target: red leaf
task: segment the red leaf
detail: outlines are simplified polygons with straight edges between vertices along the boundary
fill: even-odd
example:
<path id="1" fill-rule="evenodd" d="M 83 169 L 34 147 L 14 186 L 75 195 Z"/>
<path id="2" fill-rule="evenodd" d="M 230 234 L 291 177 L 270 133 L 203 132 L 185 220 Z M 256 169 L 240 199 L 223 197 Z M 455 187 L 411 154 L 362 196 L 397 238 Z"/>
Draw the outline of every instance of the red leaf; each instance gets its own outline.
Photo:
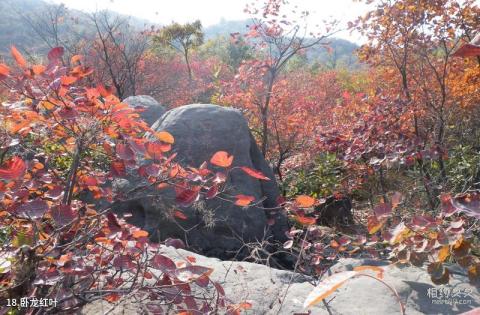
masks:
<path id="1" fill-rule="evenodd" d="M 49 52 L 47 56 L 50 62 L 55 61 L 59 59 L 63 56 L 64 52 L 64 48 L 62 47 L 53 47 Z M 72 59 L 73 61 L 73 56 Z"/>
<path id="2" fill-rule="evenodd" d="M 210 187 L 205 196 L 207 200 L 208 199 L 213 199 L 218 193 L 218 186 L 219 185 L 215 184 Z"/>
<path id="3" fill-rule="evenodd" d="M 270 178 L 266 177 L 262 172 L 252 169 L 248 167 L 241 167 L 242 170 L 250 176 L 261 180 L 270 180 Z"/>
<path id="4" fill-rule="evenodd" d="M 172 271 L 176 269 L 176 266 L 174 262 L 169 258 L 160 254 L 156 254 L 150 261 L 151 266 L 154 268 L 159 270 L 163 272 Z"/>
<path id="5" fill-rule="evenodd" d="M 0 179 L 9 180 L 18 179 L 24 175 L 26 169 L 26 165 L 24 161 L 20 158 L 15 156 L 16 157 L 12 157 L 9 161 L 5 163 L 5 167 L 1 168 L 0 169 Z"/>
<path id="6" fill-rule="evenodd" d="M 96 178 L 92 176 L 85 176 L 81 178 L 81 180 L 82 184 L 86 186 L 97 186 L 98 184 L 98 182 Z"/>
<path id="7" fill-rule="evenodd" d="M 240 194 L 238 195 L 236 195 L 235 198 L 236 198 L 235 205 L 242 206 L 247 206 L 251 204 L 255 199 L 254 197 L 246 195 Z"/>
<path id="8" fill-rule="evenodd" d="M 111 232 L 117 232 L 121 231 L 121 227 L 117 219 L 113 213 L 112 212 L 108 212 L 107 215 L 108 222 L 108 226 Z"/>
<path id="9" fill-rule="evenodd" d="M 197 186 L 191 189 L 187 189 L 177 190 L 176 200 L 180 205 L 185 206 L 189 206 L 194 202 L 196 201 L 199 196 L 200 189 L 201 188 Z"/>
<path id="10" fill-rule="evenodd" d="M 179 219 L 183 220 L 187 220 L 188 218 L 184 213 L 178 210 L 175 210 L 174 212 L 174 216 Z"/>
<path id="11" fill-rule="evenodd" d="M 12 56 L 15 60 L 18 65 L 23 68 L 27 67 L 26 66 L 26 62 L 24 58 L 21 54 L 17 49 L 15 46 L 11 46 L 11 52 Z"/>
<path id="12" fill-rule="evenodd" d="M 72 120 L 76 119 L 79 115 L 79 114 L 75 109 L 69 108 L 66 108 L 62 109 L 57 112 L 59 116 L 63 119 L 68 120 Z"/>
<path id="13" fill-rule="evenodd" d="M 229 155 L 227 152 L 223 151 L 217 151 L 212 157 L 210 161 L 210 163 L 217 166 L 226 168 L 231 166 L 231 165 L 233 161 L 233 155 Z"/>
<path id="14" fill-rule="evenodd" d="M 374 212 L 377 217 L 378 218 L 382 218 L 388 216 L 392 211 L 393 210 L 391 205 L 386 203 L 381 203 L 374 208 Z"/>
<path id="15" fill-rule="evenodd" d="M 133 150 L 128 145 L 121 143 L 116 145 L 116 152 L 119 157 L 124 160 L 134 160 L 134 155 L 135 157 Z"/>
<path id="16" fill-rule="evenodd" d="M 135 267 L 135 265 L 132 260 L 130 256 L 126 255 L 119 255 L 121 256 L 117 256 L 113 261 L 113 266 L 118 269 L 131 269 Z"/>
<path id="17" fill-rule="evenodd" d="M 51 215 L 56 224 L 61 227 L 66 225 L 72 221 L 76 218 L 76 214 L 72 210 L 71 206 L 67 205 L 60 205 L 51 209 Z"/>
<path id="18" fill-rule="evenodd" d="M 111 171 L 112 175 L 117 177 L 121 177 L 126 175 L 126 170 L 125 163 L 122 161 L 113 161 L 111 164 Z"/>
<path id="19" fill-rule="evenodd" d="M 10 70 L 8 66 L 2 63 L 0 63 L 0 78 L 8 76 L 10 72 Z"/>
<path id="20" fill-rule="evenodd" d="M 112 94 L 112 90 L 110 88 L 106 88 L 104 85 L 100 84 L 96 87 L 97 92 L 100 93 L 101 96 L 105 98 L 111 95 Z"/>
<path id="21" fill-rule="evenodd" d="M 143 139 L 132 139 L 128 141 L 128 142 L 130 146 L 136 153 L 143 154 L 145 153 L 145 140 Z"/>
<path id="22" fill-rule="evenodd" d="M 60 186 L 54 186 L 53 188 L 48 190 L 45 194 L 45 197 L 49 198 L 53 200 L 57 200 L 61 198 L 63 194 L 64 191 L 62 187 Z"/>
<path id="23" fill-rule="evenodd" d="M 37 219 L 41 218 L 49 208 L 49 207 L 46 201 L 39 199 L 35 199 L 35 200 L 27 202 L 28 203 L 23 204 L 17 208 L 16 213 L 20 216 L 28 218 Z"/>

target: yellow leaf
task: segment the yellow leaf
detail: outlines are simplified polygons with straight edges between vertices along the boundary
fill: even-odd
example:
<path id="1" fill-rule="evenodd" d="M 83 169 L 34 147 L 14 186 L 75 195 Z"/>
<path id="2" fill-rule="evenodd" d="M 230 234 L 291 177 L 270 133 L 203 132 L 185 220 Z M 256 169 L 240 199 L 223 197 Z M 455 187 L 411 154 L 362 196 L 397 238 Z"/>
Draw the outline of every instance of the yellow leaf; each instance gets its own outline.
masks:
<path id="1" fill-rule="evenodd" d="M 378 220 L 376 216 L 372 215 L 367 219 L 367 227 L 369 234 L 373 234 L 380 230 L 385 222 L 385 219 L 379 220 Z"/>
<path id="2" fill-rule="evenodd" d="M 46 101 L 41 101 L 43 102 L 40 102 L 39 106 L 40 106 L 47 110 L 53 110 L 56 106 L 56 105 L 50 102 Z"/>
<path id="3" fill-rule="evenodd" d="M 446 259 L 450 254 L 450 246 L 448 245 L 446 245 L 442 247 L 438 253 L 438 260 L 442 262 L 444 262 Z"/>
<path id="4" fill-rule="evenodd" d="M 383 278 L 384 269 L 380 267 L 376 266 L 358 266 L 353 268 L 353 270 L 359 272 L 366 270 L 370 270 L 376 272 L 376 277 L 380 279 L 384 279 Z"/>
<path id="5" fill-rule="evenodd" d="M 173 144 L 174 142 L 174 138 L 170 133 L 165 131 L 163 131 L 155 133 L 155 136 L 161 141 L 169 144 Z"/>
<path id="6" fill-rule="evenodd" d="M 410 232 L 410 230 L 405 226 L 406 225 L 402 222 L 398 224 L 391 233 L 392 233 L 392 237 L 390 240 L 390 244 L 392 245 L 396 244 L 400 242 L 406 237 L 407 237 Z"/>
<path id="7" fill-rule="evenodd" d="M 333 293 L 337 289 L 347 280 L 359 274 L 355 271 L 347 271 L 343 272 L 337 273 L 321 281 L 310 293 L 307 297 L 304 303 L 304 308 L 310 307 L 318 303 Z"/>

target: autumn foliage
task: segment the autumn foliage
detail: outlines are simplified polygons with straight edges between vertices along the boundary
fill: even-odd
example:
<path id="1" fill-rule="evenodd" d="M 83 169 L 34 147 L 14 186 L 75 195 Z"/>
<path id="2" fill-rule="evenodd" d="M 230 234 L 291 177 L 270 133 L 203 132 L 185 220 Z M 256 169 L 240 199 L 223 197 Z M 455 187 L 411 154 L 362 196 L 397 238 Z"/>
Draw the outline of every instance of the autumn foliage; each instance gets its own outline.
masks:
<path id="1" fill-rule="evenodd" d="M 222 287 L 208 278 L 213 269 L 195 265 L 193 260 L 175 262 L 162 254 L 159 244 L 153 244 L 148 239 L 148 233 L 130 225 L 109 211 L 109 207 L 97 208 L 81 199 L 81 193 L 90 192 L 95 200 L 103 198 L 109 201 L 117 198 L 106 183 L 133 173 L 144 177 L 153 187 L 164 188 L 168 186 L 176 187 L 177 202 L 182 205 L 190 205 L 204 195 L 208 198 L 213 198 L 222 193 L 224 181 L 228 175 L 220 172 L 215 174 L 204 165 L 199 169 L 182 167 L 174 161 L 175 155 L 169 153 L 175 140 L 171 134 L 165 131 L 155 133 L 140 119 L 137 112 L 123 103 L 103 85 L 90 86 L 88 78 L 94 70 L 83 64 L 79 55 L 71 58 L 72 67 L 64 67 L 63 48 L 57 47 L 48 52 L 48 65 L 30 65 L 16 48 L 11 47 L 16 66 L 1 65 L 2 83 L 14 92 L 9 97 L 18 101 L 4 103 L 1 109 L 1 159 L 0 176 L 2 244 L 0 274 L 3 300 L 32 296 L 57 300 L 57 304 L 51 307 L 51 311 L 72 311 L 89 302 L 99 299 L 116 302 L 127 294 L 149 297 L 146 308 L 155 313 L 168 309 L 181 311 L 187 309 L 202 312 L 223 309 L 228 313 L 236 314 L 240 307 L 227 305 Z M 229 169 L 234 157 L 224 152 L 217 152 L 211 159 L 211 165 Z M 239 194 L 231 202 L 247 207 L 255 198 Z M 243 171 L 257 179 L 269 179 L 257 171 L 244 166 Z M 157 140 L 146 141 L 143 136 L 147 131 L 152 132 Z M 204 291 L 206 295 L 200 299 L 194 299 L 190 293 Z M 180 240 L 170 240 L 167 245 L 184 246 Z M 178 219 L 187 219 L 181 211 L 172 214 Z M 202 177 L 201 183 L 191 179 Z"/>
<path id="2" fill-rule="evenodd" d="M 218 312 L 237 314 L 250 304 L 228 305 L 222 286 L 208 278 L 214 270 L 195 264 L 194 258 L 176 262 L 162 254 L 161 245 L 150 242 L 148 233 L 129 224 L 109 211 L 92 204 L 103 198 L 108 203 L 129 197 L 115 194 L 110 187 L 113 180 L 135 174 L 157 191 L 172 187 L 177 205 L 189 207 L 200 200 L 217 198 L 241 207 L 257 206 L 259 210 L 287 210 L 291 225 L 286 242 L 277 250 L 294 259 L 294 270 L 320 279 L 339 257 L 372 257 L 426 268 L 435 284 L 447 284 L 452 275 L 448 265 L 455 262 L 466 270 L 471 281 L 478 284 L 480 272 L 478 225 L 480 209 L 480 59 L 477 46 L 470 43 L 480 29 L 480 8 L 475 1 L 436 0 L 363 1 L 371 6 L 369 13 L 349 23 L 348 29 L 364 36 L 365 42 L 355 53 L 355 67 L 319 65 L 310 49 L 325 48 L 333 58 L 335 53 L 327 42 L 336 29 L 335 23 L 327 23 L 320 32 L 310 33 L 304 22 L 309 12 L 284 12 L 288 1 L 273 0 L 251 3 L 245 11 L 254 17 L 246 32 L 229 34 L 226 38 L 205 41 L 200 22 L 129 33 L 130 28 L 106 15 L 92 15 L 96 30 L 91 43 L 52 48 L 40 63 L 39 58 L 26 58 L 12 45 L 10 60 L 0 62 L 1 100 L 0 123 L 0 298 L 32 296 L 58 299 L 58 305 L 50 311 L 72 311 L 100 298 L 115 304 L 128 294 L 147 299 L 146 306 L 153 313 L 173 311 L 180 314 Z M 275 171 L 276 179 L 268 178 L 256 169 L 234 165 L 232 152 L 218 151 L 197 168 L 179 165 L 171 152 L 176 140 L 167 131 L 155 132 L 121 98 L 140 94 L 152 95 L 169 108 L 200 102 L 234 107 L 242 111 L 265 158 Z M 259 200 L 245 194 L 225 195 L 227 178 L 233 169 L 261 181 L 278 180 L 282 193 L 276 209 L 261 209 Z M 355 225 L 321 227 L 321 209 L 329 198 L 337 199 L 344 195 L 353 200 Z M 381 270 L 365 267 L 325 279 L 307 298 L 305 307 L 319 303 L 351 278 L 372 270 L 380 280 Z M 189 220 L 183 212 L 174 208 L 169 214 L 172 220 Z M 166 245 L 185 246 L 180 240 L 169 239 Z M 82 196 L 93 196 L 87 203 Z"/>

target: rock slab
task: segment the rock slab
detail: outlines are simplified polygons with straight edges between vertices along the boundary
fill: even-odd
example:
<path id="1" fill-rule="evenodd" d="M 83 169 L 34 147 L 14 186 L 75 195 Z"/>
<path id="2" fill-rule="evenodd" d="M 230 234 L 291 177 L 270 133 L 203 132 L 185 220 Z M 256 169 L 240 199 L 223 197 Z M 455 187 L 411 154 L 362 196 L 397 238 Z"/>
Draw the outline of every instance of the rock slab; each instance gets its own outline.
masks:
<path id="1" fill-rule="evenodd" d="M 185 260 L 188 255 L 196 258 L 196 264 L 209 267 L 215 269 L 210 278 L 220 283 L 224 288 L 227 298 L 233 303 L 248 301 L 252 306 L 251 310 L 246 310 L 241 314 L 305 314 L 309 311 L 313 314 L 329 314 L 321 302 L 307 310 L 303 308 L 303 303 L 310 292 L 314 287 L 312 279 L 297 273 L 270 268 L 266 266 L 245 262 L 222 261 L 215 258 L 209 258 L 183 250 L 170 247 L 163 247 L 162 252 L 169 257 L 178 260 Z M 372 261 L 360 259 L 342 259 L 329 270 L 335 272 L 350 270 L 355 266 L 368 265 L 383 265 L 385 269 L 383 281 L 389 285 L 395 288 L 406 308 L 406 314 L 460 314 L 480 307 L 480 296 L 477 288 L 468 283 L 468 277 L 464 274 L 454 272 L 449 286 L 436 286 L 430 280 L 429 276 L 424 268 L 387 266 L 387 262 Z M 373 279 L 365 277 L 351 278 L 341 287 L 328 297 L 330 314 L 343 315 L 359 315 L 363 314 L 374 315 L 388 315 L 401 314 L 398 301 L 387 287 L 381 283 Z M 83 310 L 83 314 L 94 315 L 99 314 L 100 309 L 107 310 L 112 307 L 106 302 L 100 301 L 89 305 Z M 142 312 L 142 306 L 129 305 L 127 301 L 111 314 L 138 314 Z M 438 297 L 440 291 L 454 293 L 458 295 L 455 305 L 455 298 Z M 437 296 L 432 295 L 436 292 Z"/>

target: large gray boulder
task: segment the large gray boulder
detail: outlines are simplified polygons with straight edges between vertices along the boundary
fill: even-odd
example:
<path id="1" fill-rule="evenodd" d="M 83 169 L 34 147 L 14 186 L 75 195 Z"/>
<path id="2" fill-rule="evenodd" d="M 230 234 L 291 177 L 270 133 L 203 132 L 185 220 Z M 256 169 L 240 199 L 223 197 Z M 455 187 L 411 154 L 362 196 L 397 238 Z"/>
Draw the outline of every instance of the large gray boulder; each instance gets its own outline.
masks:
<path id="1" fill-rule="evenodd" d="M 329 301 L 329 312 L 321 302 L 307 310 L 302 307 L 305 300 L 314 287 L 315 280 L 297 273 L 270 268 L 266 266 L 245 262 L 222 261 L 191 253 L 187 251 L 170 247 L 162 247 L 161 253 L 173 259 L 186 261 L 187 256 L 196 258 L 196 264 L 215 269 L 210 277 L 214 281 L 219 282 L 225 290 L 226 297 L 233 305 L 246 301 L 251 303 L 251 309 L 242 311 L 242 314 L 263 314 L 267 315 L 286 314 L 312 314 L 356 315 L 360 314 L 379 315 L 390 315 L 401 314 L 398 301 L 385 285 L 374 279 L 366 277 L 353 277 L 326 299 Z M 359 259 L 342 259 L 329 270 L 333 273 L 350 270 L 354 267 L 365 265 L 377 265 L 385 267 L 383 281 L 397 291 L 406 309 L 405 314 L 411 315 L 430 314 L 459 314 L 480 307 L 480 296 L 477 288 L 468 283 L 468 277 L 460 272 L 453 273 L 449 285 L 438 286 L 432 283 L 425 268 L 388 266 L 388 262 Z M 142 306 L 128 299 L 110 314 L 142 314 Z M 82 313 L 86 315 L 103 313 L 111 310 L 113 306 L 101 300 L 85 307 Z"/>
<path id="2" fill-rule="evenodd" d="M 147 95 L 139 95 L 135 96 L 130 96 L 122 101 L 132 107 L 142 107 L 142 111 L 140 113 L 140 117 L 150 126 L 162 116 L 166 111 L 165 107 L 163 106 L 152 97 Z"/>
<path id="3" fill-rule="evenodd" d="M 241 207 L 218 199 L 202 200 L 189 207 L 181 207 L 167 202 L 174 199 L 174 192 L 166 190 L 162 193 L 164 198 L 153 198 L 148 196 L 151 192 L 143 191 L 135 199 L 125 203 L 117 203 L 116 208 L 117 212 L 128 211 L 134 213 L 129 222 L 142 227 L 160 240 L 173 237 L 183 239 L 191 247 L 208 255 L 225 258 L 234 256 L 236 251 L 246 243 L 261 241 L 268 238 L 272 242 L 284 242 L 286 238 L 285 233 L 289 228 L 285 213 L 280 210 L 264 210 L 263 208 L 276 208 L 279 191 L 273 173 L 260 152 L 244 118 L 239 110 L 214 105 L 194 104 L 172 109 L 163 115 L 151 128 L 156 131 L 169 131 L 176 140 L 172 150 L 177 153 L 176 160 L 184 165 L 198 167 L 205 161 L 209 161 L 216 151 L 225 151 L 234 156 L 233 166 L 245 166 L 258 170 L 271 179 L 270 181 L 260 181 L 246 174 L 239 169 L 232 170 L 227 180 L 230 195 L 242 194 L 252 196 L 259 200 L 265 198 L 261 206 Z M 188 219 L 174 222 L 165 217 L 168 207 L 179 207 Z M 114 189 L 118 191 L 132 191 L 137 184 L 134 179 L 116 181 Z M 267 221 L 276 221 L 270 226 Z"/>

